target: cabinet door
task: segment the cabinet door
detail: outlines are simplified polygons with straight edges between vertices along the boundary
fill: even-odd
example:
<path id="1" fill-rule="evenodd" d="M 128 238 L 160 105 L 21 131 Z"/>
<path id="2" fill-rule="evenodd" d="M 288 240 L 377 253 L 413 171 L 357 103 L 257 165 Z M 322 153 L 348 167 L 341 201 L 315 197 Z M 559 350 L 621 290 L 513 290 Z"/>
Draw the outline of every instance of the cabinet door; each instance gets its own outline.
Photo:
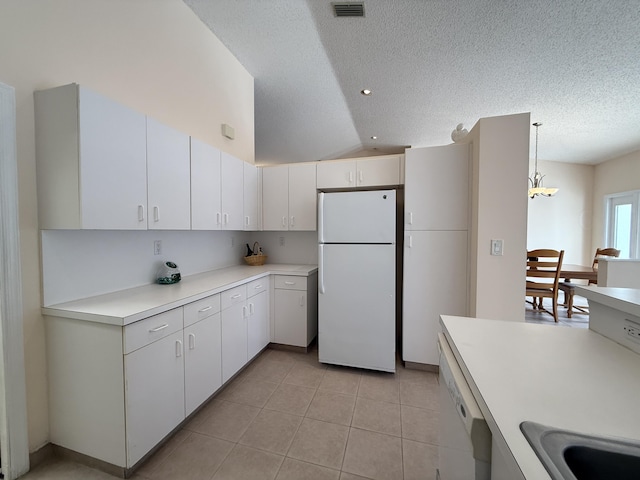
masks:
<path id="1" fill-rule="evenodd" d="M 467 231 L 412 231 L 405 234 L 403 298 L 403 360 L 437 366 L 439 360 L 436 342 L 439 330 L 439 318 L 441 314 L 467 316 Z"/>
<path id="2" fill-rule="evenodd" d="M 146 209 L 146 163 L 145 116 L 93 92 L 78 86 L 79 90 L 80 178 L 82 229 L 147 229 L 144 209 Z"/>
<path id="3" fill-rule="evenodd" d="M 191 164 L 191 230 L 218 230 L 222 228 L 221 195 L 221 177 L 220 150 L 191 137 L 191 150 L 190 154 Z"/>
<path id="4" fill-rule="evenodd" d="M 244 172 L 244 200 L 243 204 L 244 210 L 244 219 L 243 226 L 245 231 L 258 231 L 258 225 L 258 169 L 257 167 L 246 162 L 243 162 Z"/>
<path id="5" fill-rule="evenodd" d="M 357 161 L 357 186 L 385 186 L 398 185 L 401 183 L 400 178 L 400 157 L 388 157 L 377 159 L 362 159 Z"/>
<path id="6" fill-rule="evenodd" d="M 317 202 L 316 177 L 316 164 L 301 164 L 299 165 L 289 165 L 289 172 L 288 188 L 289 194 L 288 202 L 289 208 L 289 230 L 301 230 L 312 231 L 316 230 Z"/>
<path id="7" fill-rule="evenodd" d="M 321 162 L 317 164 L 317 189 L 330 188 L 335 188 L 356 187 L 356 160 L 350 160 L 348 161 L 341 161 Z"/>
<path id="8" fill-rule="evenodd" d="M 223 384 L 230 378 L 248 362 L 247 347 L 247 308 L 244 302 L 233 305 L 222 311 L 221 315 L 222 325 L 222 380 Z"/>
<path id="9" fill-rule="evenodd" d="M 185 354 L 184 358 L 185 380 L 185 415 L 189 415 L 206 400 L 222 385 L 221 328 L 220 313 L 211 316 L 192 325 L 184 330 L 184 338 Z"/>
<path id="10" fill-rule="evenodd" d="M 127 467 L 131 467 L 178 425 L 185 418 L 184 391 L 183 334 L 179 331 L 124 356 L 126 409 L 127 455 Z"/>
<path id="11" fill-rule="evenodd" d="M 148 192 L 148 229 L 159 229 L 186 230 L 190 229 L 190 167 L 189 136 L 160 123 L 152 118 L 147 117 L 147 170 Z"/>
<path id="12" fill-rule="evenodd" d="M 263 178 L 263 230 L 288 230 L 289 201 L 288 198 L 289 182 L 288 178 L 289 172 L 288 164 L 278 166 L 263 168 L 262 174 Z"/>
<path id="13" fill-rule="evenodd" d="M 305 291 L 275 289 L 274 298 L 275 305 L 274 306 L 274 338 L 276 343 L 303 347 L 307 347 L 307 321 L 306 317 L 307 309 L 307 295 Z"/>
<path id="14" fill-rule="evenodd" d="M 243 186 L 244 172 L 243 161 L 238 159 L 227 153 L 222 152 L 221 157 L 222 199 L 222 222 L 224 230 L 243 230 L 243 205 L 244 199 Z"/>
<path id="15" fill-rule="evenodd" d="M 469 196 L 469 145 L 455 144 L 445 146 L 410 149 L 406 151 L 405 166 L 405 230 L 466 230 L 468 226 Z"/>
<path id="16" fill-rule="evenodd" d="M 248 359 L 252 359 L 256 355 L 269 343 L 270 335 L 268 295 L 268 291 L 264 291 L 248 299 Z"/>

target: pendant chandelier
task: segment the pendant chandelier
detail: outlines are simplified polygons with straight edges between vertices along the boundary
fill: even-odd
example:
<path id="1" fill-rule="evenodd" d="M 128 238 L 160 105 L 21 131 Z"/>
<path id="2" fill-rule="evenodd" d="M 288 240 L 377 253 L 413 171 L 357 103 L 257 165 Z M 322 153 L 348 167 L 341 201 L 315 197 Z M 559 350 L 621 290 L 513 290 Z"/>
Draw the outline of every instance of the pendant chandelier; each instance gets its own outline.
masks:
<path id="1" fill-rule="evenodd" d="M 533 175 L 529 179 L 530 187 L 528 190 L 528 196 L 532 199 L 539 195 L 549 197 L 558 192 L 559 188 L 548 188 L 543 186 L 543 176 L 538 170 L 538 127 L 542 125 L 542 123 L 537 122 L 532 125 L 536 127 L 535 161 L 535 167 Z"/>

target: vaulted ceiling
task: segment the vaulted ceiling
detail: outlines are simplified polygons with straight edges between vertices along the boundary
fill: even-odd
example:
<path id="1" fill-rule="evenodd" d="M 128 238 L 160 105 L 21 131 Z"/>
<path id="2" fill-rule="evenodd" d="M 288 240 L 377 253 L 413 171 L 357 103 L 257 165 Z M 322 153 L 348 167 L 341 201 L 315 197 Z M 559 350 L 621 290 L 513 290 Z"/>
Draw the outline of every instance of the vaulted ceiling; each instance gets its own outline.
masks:
<path id="1" fill-rule="evenodd" d="M 531 122 L 541 122 L 538 159 L 592 164 L 640 149 L 640 0 L 364 0 L 364 17 L 335 17 L 331 0 L 184 0 L 255 78 L 256 163 L 298 162 L 401 151 L 406 147 L 451 144 L 451 132 L 460 122 L 470 129 L 479 118 L 531 111 Z M 535 144 L 535 128 L 531 129 L 531 159 Z M 360 93 L 365 87 L 373 92 L 367 97 Z"/>

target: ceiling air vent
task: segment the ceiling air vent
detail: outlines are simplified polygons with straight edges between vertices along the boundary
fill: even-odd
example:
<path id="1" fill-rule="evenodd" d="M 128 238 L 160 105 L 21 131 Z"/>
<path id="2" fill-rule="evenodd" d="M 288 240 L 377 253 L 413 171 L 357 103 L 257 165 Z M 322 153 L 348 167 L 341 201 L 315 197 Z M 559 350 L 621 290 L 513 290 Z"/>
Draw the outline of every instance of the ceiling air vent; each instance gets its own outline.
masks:
<path id="1" fill-rule="evenodd" d="M 364 2 L 334 2 L 332 4 L 334 11 L 335 17 L 364 17 Z"/>

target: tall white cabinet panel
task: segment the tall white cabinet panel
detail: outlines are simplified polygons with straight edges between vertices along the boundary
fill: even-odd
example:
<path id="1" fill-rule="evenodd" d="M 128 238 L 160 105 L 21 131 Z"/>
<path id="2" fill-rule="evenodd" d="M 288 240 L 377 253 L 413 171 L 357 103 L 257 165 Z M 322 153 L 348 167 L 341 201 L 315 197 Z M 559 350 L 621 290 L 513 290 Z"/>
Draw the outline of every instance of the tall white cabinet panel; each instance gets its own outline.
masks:
<path id="1" fill-rule="evenodd" d="M 216 148 L 196 139 L 191 136 L 191 229 L 196 230 L 219 230 L 222 226 L 221 195 L 221 152 Z"/>
<path id="2" fill-rule="evenodd" d="M 51 89 L 35 92 L 36 145 L 39 221 L 41 229 L 146 229 L 147 184 L 146 163 L 145 116 L 75 83 Z"/>
<path id="3" fill-rule="evenodd" d="M 243 202 L 244 200 L 243 185 L 244 177 L 244 162 L 223 151 L 221 157 L 222 198 L 222 229 L 227 230 L 243 230 L 244 214 Z"/>
<path id="4" fill-rule="evenodd" d="M 316 164 L 304 164 L 289 165 L 288 197 L 289 211 L 289 230 L 302 231 L 316 231 L 317 203 L 316 176 Z"/>
<path id="5" fill-rule="evenodd" d="M 243 226 L 245 231 L 255 231 L 259 229 L 258 220 L 259 203 L 258 184 L 258 167 L 243 161 L 244 183 L 243 189 L 244 195 L 244 200 L 243 204 L 244 212 L 244 217 Z"/>
<path id="6" fill-rule="evenodd" d="M 266 347 L 270 340 L 269 296 L 269 277 L 264 277 L 247 284 L 247 291 L 248 298 L 247 303 L 247 308 L 248 336 L 247 340 L 248 346 L 248 360 L 250 360 Z"/>
<path id="7" fill-rule="evenodd" d="M 169 433 L 185 418 L 184 395 L 183 338 L 182 330 L 126 355 L 124 361 L 126 384 L 127 448 L 127 465 L 132 466 Z"/>
<path id="8" fill-rule="evenodd" d="M 441 314 L 463 316 L 467 315 L 467 254 L 468 248 L 466 231 L 412 231 L 405 234 L 403 305 L 403 360 L 411 362 L 434 365 L 438 365 L 437 334 L 439 330 L 439 318 Z"/>
<path id="9" fill-rule="evenodd" d="M 294 165 L 283 165 L 262 168 L 263 193 L 263 230 L 283 230 L 312 231 L 316 229 L 316 164 L 298 164 Z"/>
<path id="10" fill-rule="evenodd" d="M 469 201 L 469 144 L 454 144 L 445 146 L 407 149 L 405 163 L 405 230 L 464 230 L 468 229 Z"/>
<path id="11" fill-rule="evenodd" d="M 190 229 L 190 205 L 191 201 L 190 184 L 190 151 L 189 136 L 163 124 L 147 116 L 147 170 L 148 192 L 148 229 L 155 229 L 186 230 Z"/>

